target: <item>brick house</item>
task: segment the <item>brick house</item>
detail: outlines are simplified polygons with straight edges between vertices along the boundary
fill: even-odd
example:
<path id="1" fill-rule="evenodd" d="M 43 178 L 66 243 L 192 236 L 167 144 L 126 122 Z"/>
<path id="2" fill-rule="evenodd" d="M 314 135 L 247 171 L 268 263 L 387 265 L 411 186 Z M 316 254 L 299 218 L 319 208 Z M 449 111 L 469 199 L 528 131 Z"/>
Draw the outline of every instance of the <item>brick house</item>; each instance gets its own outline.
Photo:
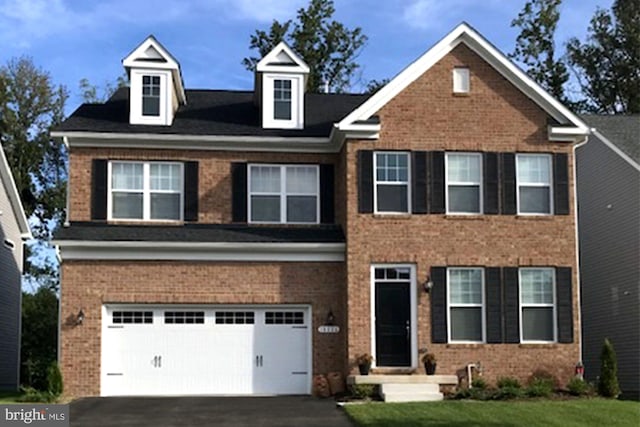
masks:
<path id="1" fill-rule="evenodd" d="M 179 64 L 157 40 L 150 36 L 123 61 L 131 83 L 102 105 L 82 105 L 52 135 L 63 139 L 71 151 L 67 225 L 56 238 L 62 255 L 61 318 L 61 363 L 67 392 L 76 395 L 187 394 L 310 394 L 312 375 L 336 371 L 355 374 L 358 354 L 373 353 L 375 374 L 423 373 L 419 355 L 427 349 L 438 357 L 438 373 L 453 374 L 480 360 L 487 380 L 509 375 L 525 379 L 536 369 L 546 369 L 566 383 L 580 355 L 573 146 L 585 139 L 589 129 L 578 118 L 540 88 L 473 29 L 463 23 L 372 96 L 304 93 L 308 66 L 283 42 L 258 63 L 254 91 L 184 90 Z"/>

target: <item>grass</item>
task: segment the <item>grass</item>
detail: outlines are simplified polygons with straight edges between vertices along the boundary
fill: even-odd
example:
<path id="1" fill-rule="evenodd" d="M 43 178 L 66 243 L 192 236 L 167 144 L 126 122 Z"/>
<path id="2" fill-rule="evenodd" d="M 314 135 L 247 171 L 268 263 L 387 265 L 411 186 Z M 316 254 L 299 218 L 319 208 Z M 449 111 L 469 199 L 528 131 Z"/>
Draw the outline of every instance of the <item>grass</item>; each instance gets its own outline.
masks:
<path id="1" fill-rule="evenodd" d="M 0 404 L 14 403 L 18 403 L 16 399 L 22 395 L 22 393 L 18 392 L 10 392 L 0 391 Z"/>
<path id="2" fill-rule="evenodd" d="M 640 403 L 636 402 L 599 399 L 594 398 L 559 401 L 544 400 L 500 402 L 450 401 L 423 403 L 374 403 L 346 406 L 345 410 L 358 426 L 371 427 L 401 426 L 406 427 L 428 426 L 437 427 L 510 427 L 543 425 L 552 427 L 621 426 L 630 426 L 637 427 L 640 423 Z"/>

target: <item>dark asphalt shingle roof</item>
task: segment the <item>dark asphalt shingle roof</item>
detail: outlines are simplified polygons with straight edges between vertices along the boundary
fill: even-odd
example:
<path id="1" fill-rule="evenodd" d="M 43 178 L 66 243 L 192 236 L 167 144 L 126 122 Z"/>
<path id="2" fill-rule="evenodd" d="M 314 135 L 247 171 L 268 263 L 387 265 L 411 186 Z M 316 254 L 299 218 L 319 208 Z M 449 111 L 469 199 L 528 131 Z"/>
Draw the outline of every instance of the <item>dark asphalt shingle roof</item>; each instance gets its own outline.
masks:
<path id="1" fill-rule="evenodd" d="M 55 240 L 114 241 L 121 241 L 133 242 L 137 241 L 156 242 L 225 242 L 248 243 L 342 243 L 346 240 L 340 226 L 332 225 L 302 226 L 260 226 L 217 224 L 186 224 L 182 226 L 124 225 L 110 225 L 102 223 L 74 222 L 70 226 L 60 228 L 55 236 Z"/>
<path id="2" fill-rule="evenodd" d="M 633 115 L 582 115 L 581 117 L 590 127 L 594 128 L 636 162 L 640 164 L 640 113 Z"/>
<path id="3" fill-rule="evenodd" d="M 122 133 L 144 133 L 200 135 L 249 136 L 318 137 L 328 137 L 333 124 L 339 121 L 364 102 L 371 95 L 329 94 L 306 93 L 305 98 L 305 128 L 298 130 L 263 129 L 260 124 L 260 111 L 253 101 L 253 91 L 201 90 L 186 90 L 187 104 L 179 107 L 172 126 L 138 125 L 129 125 L 129 88 L 120 88 L 105 104 L 83 104 L 54 131 L 76 131 Z"/>

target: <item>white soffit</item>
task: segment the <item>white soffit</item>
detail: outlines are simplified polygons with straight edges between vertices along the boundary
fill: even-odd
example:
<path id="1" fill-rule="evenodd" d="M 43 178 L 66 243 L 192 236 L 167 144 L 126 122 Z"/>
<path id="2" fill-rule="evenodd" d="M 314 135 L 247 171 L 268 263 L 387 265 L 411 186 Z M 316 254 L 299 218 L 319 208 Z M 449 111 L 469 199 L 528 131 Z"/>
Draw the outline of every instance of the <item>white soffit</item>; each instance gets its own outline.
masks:
<path id="1" fill-rule="evenodd" d="M 359 107 L 338 123 L 338 129 L 343 131 L 354 130 L 353 125 L 357 122 L 369 119 L 403 90 L 421 76 L 446 55 L 459 45 L 463 43 L 481 57 L 509 81 L 556 120 L 564 126 L 552 129 L 563 133 L 568 130 L 571 135 L 586 135 L 590 132 L 587 125 L 557 100 L 548 93 L 488 41 L 466 23 L 462 23 L 424 54 L 402 71 L 386 85 Z"/>

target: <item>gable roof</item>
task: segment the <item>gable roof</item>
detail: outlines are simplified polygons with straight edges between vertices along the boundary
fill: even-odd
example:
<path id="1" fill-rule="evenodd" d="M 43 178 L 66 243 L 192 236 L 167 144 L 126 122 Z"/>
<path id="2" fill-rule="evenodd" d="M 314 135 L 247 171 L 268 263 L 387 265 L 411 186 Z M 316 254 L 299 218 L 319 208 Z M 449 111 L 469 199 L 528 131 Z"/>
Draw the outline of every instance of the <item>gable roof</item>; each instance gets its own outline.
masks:
<path id="1" fill-rule="evenodd" d="M 593 133 L 604 142 L 609 144 L 616 148 L 622 153 L 623 157 L 628 157 L 628 161 L 634 162 L 636 167 L 640 169 L 640 113 L 633 115 L 581 115 L 582 119 L 593 128 Z"/>
<path id="2" fill-rule="evenodd" d="M 337 126 L 340 131 L 359 130 L 358 123 L 369 119 L 403 90 L 427 71 L 436 63 L 460 44 L 463 43 L 481 57 L 509 81 L 556 120 L 561 125 L 550 129 L 550 137 L 560 140 L 568 140 L 574 137 L 588 134 L 588 127 L 575 115 L 543 89 L 524 72 L 495 47 L 470 26 L 463 22 L 424 54 L 402 71 L 368 100 L 342 120 Z"/>
<path id="3" fill-rule="evenodd" d="M 29 226 L 20 198 L 11 170 L 2 147 L 0 145 L 0 185 L 3 186 L 6 192 L 15 217 L 18 224 L 21 235 L 23 239 L 31 239 L 32 235 Z"/>
<path id="4" fill-rule="evenodd" d="M 181 104 L 186 103 L 186 98 L 183 80 L 179 63 L 171 53 L 152 35 L 150 35 L 121 61 L 128 73 L 131 68 L 153 68 L 171 71 L 176 89 L 176 93 Z"/>
<path id="5" fill-rule="evenodd" d="M 334 124 L 367 99 L 370 95 L 324 94 L 309 93 L 305 94 L 305 129 L 263 129 L 260 123 L 260 115 L 258 107 L 253 103 L 253 91 L 197 90 L 187 90 L 188 105 L 181 105 L 176 113 L 172 126 L 136 125 L 129 124 L 129 88 L 121 88 L 104 104 L 83 104 L 52 132 L 52 136 L 64 136 L 72 132 L 197 135 L 244 136 L 269 137 L 321 137 L 328 138 Z"/>
<path id="6" fill-rule="evenodd" d="M 306 74 L 310 72 L 310 68 L 299 55 L 297 55 L 283 40 L 266 55 L 260 60 L 256 66 L 256 71 L 261 72 L 269 71 L 280 72 L 298 72 Z"/>

